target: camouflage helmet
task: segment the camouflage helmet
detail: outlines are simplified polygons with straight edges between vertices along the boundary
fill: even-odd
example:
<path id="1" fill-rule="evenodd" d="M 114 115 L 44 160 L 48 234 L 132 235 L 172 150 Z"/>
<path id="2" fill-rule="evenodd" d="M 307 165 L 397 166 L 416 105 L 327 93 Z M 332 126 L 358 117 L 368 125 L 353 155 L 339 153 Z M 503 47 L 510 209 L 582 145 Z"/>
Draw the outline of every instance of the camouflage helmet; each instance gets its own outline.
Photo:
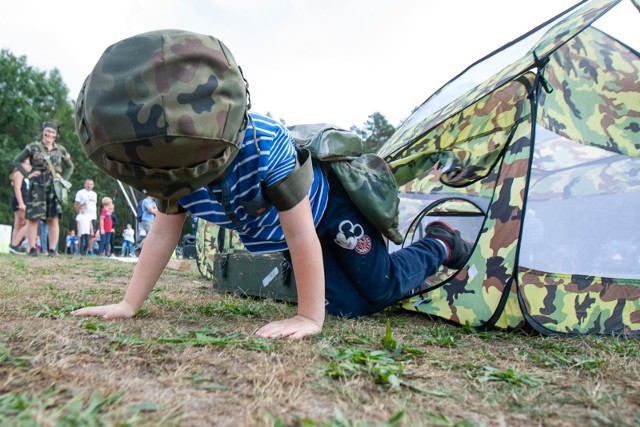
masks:
<path id="1" fill-rule="evenodd" d="M 109 175 L 161 200 L 172 202 L 211 182 L 222 173 L 237 154 L 246 128 L 247 108 L 247 92 L 246 83 L 239 68 L 227 47 L 214 37 L 177 30 L 162 30 L 137 35 L 121 41 L 107 48 L 84 83 L 77 100 L 75 119 L 80 142 L 88 157 Z"/>

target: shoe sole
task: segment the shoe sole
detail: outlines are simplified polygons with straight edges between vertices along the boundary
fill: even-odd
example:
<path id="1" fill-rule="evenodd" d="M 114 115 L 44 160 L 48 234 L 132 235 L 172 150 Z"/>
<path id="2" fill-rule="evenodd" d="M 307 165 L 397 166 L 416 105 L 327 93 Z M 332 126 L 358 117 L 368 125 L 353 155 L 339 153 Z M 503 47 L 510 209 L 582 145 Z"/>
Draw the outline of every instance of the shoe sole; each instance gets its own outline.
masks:
<path id="1" fill-rule="evenodd" d="M 425 228 L 425 233 L 427 228 L 433 225 L 438 224 L 445 228 L 455 236 L 464 242 L 469 245 L 470 250 L 468 255 L 463 261 L 459 261 L 455 266 L 444 266 L 453 270 L 460 270 L 466 264 L 470 257 L 473 250 L 473 244 L 463 239 L 460 232 L 449 224 L 443 221 L 434 221 Z"/>

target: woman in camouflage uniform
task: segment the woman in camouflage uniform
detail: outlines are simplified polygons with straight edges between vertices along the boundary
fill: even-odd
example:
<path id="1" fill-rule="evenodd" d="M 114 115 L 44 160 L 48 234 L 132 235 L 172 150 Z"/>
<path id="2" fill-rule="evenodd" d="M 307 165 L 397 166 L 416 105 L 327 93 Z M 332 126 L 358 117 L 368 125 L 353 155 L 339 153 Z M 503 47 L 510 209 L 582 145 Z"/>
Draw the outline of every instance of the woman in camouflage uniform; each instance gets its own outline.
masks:
<path id="1" fill-rule="evenodd" d="M 53 183 L 55 178 L 69 179 L 73 171 L 74 167 L 69 154 L 64 147 L 55 142 L 58 134 L 58 124 L 52 121 L 48 121 L 43 124 L 42 131 L 42 141 L 36 141 L 27 145 L 13 160 L 14 165 L 30 182 L 29 194 L 25 216 L 27 220 L 27 237 L 30 249 L 29 255 L 34 256 L 39 255 L 35 246 L 39 220 L 45 219 L 49 227 L 48 240 L 49 246 L 48 256 L 55 256 L 59 237 L 59 217 L 62 213 L 62 207 L 55 194 Z M 29 158 L 32 167 L 31 171 L 27 171 L 22 165 L 23 160 Z M 56 172 L 54 177 L 48 165 L 47 159 L 51 161 Z"/>

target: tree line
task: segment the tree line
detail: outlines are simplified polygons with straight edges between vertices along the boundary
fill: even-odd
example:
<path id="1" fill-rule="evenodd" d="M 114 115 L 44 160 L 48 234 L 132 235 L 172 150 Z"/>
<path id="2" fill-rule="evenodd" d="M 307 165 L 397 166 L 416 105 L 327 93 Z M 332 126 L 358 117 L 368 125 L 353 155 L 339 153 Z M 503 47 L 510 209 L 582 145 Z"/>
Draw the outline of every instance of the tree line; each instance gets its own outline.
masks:
<path id="1" fill-rule="evenodd" d="M 118 241 L 123 228 L 127 222 L 134 222 L 135 218 L 128 208 L 118 186 L 117 181 L 104 173 L 88 159 L 79 143 L 75 130 L 74 119 L 74 101 L 69 100 L 69 89 L 65 84 L 58 69 L 43 71 L 29 65 L 26 56 L 17 56 L 7 49 L 2 49 L 0 53 L 0 176 L 4 177 L 5 185 L 0 186 L 0 199 L 4 201 L 0 206 L 0 224 L 13 224 L 13 214 L 10 203 L 13 193 L 8 178 L 13 169 L 12 160 L 27 144 L 41 138 L 41 128 L 43 121 L 54 120 L 60 124 L 59 135 L 56 143 L 63 145 L 71 155 L 75 167 L 73 175 L 70 180 L 73 185 L 71 195 L 83 187 L 85 179 L 90 178 L 94 180 L 100 208 L 101 197 L 108 196 L 114 198 L 115 210 L 118 221 L 116 228 L 116 237 Z M 362 137 L 367 152 L 374 152 L 392 135 L 395 129 L 380 112 L 371 114 L 361 129 L 354 125 L 350 129 Z M 65 238 L 67 230 L 75 228 L 75 213 L 71 204 L 65 207 L 65 212 L 60 221 L 61 240 Z M 138 199 L 142 198 L 142 194 L 136 192 Z M 185 232 L 189 233 L 189 228 L 185 228 Z"/>

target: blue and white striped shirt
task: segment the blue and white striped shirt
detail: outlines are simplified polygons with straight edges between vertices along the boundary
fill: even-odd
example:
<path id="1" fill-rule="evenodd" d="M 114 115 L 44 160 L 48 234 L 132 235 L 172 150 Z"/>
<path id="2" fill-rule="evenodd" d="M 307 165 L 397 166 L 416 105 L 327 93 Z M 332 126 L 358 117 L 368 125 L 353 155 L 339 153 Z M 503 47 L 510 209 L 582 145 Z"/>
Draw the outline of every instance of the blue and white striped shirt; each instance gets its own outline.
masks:
<path id="1" fill-rule="evenodd" d="M 296 145 L 286 128 L 281 124 L 266 116 L 250 113 L 255 127 L 260 153 L 256 149 L 253 138 L 253 130 L 250 122 L 245 132 L 244 139 L 237 155 L 227 168 L 221 182 L 209 184 L 178 200 L 179 204 L 195 216 L 234 230 L 238 233 L 247 250 L 254 252 L 282 251 L 287 249 L 283 231 L 280 224 L 276 208 L 262 198 L 262 186 L 271 187 L 288 175 L 295 167 Z M 309 192 L 314 225 L 318 225 L 326 208 L 329 188 L 327 180 L 318 164 L 313 164 L 314 179 Z M 255 207 L 266 207 L 267 211 L 257 214 Z"/>

